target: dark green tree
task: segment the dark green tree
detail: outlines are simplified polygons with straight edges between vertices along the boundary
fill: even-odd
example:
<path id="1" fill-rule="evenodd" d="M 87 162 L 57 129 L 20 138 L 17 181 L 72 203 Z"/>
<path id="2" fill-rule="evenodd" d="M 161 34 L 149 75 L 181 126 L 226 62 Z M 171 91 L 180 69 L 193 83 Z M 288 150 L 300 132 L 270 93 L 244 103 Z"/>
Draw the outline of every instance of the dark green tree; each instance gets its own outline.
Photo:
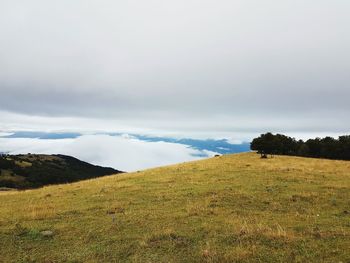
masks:
<path id="1" fill-rule="evenodd" d="M 350 160 L 350 135 L 341 136 L 337 139 L 328 136 L 324 138 L 320 138 L 310 139 L 305 142 L 301 140 L 297 141 L 293 138 L 280 134 L 275 135 L 270 132 L 262 134 L 258 137 L 252 140 L 251 145 L 251 149 L 257 151 L 262 157 L 266 158 L 268 154 L 275 155 L 273 154 L 284 155 L 294 155 L 307 157 L 320 158 L 336 159 L 345 160 Z"/>

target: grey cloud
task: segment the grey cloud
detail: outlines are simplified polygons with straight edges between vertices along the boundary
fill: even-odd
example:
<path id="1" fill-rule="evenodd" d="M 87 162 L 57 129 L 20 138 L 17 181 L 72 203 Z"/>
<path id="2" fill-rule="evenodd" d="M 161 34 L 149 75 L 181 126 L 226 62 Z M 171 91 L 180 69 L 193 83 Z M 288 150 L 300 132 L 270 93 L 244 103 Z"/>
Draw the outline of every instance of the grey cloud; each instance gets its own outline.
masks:
<path id="1" fill-rule="evenodd" d="M 350 3 L 344 0 L 326 1 L 303 1 L 299 0 L 275 1 L 223 1 L 196 0 L 184 1 L 55 1 L 9 1 L 1 1 L 0 16 L 0 110 L 35 116 L 102 119 L 117 122 L 122 126 L 139 127 L 157 130 L 194 131 L 205 130 L 255 132 L 266 129 L 300 132 L 337 132 L 350 130 L 350 125 L 347 119 L 350 113 L 349 99 L 350 67 L 350 18 L 348 14 Z"/>

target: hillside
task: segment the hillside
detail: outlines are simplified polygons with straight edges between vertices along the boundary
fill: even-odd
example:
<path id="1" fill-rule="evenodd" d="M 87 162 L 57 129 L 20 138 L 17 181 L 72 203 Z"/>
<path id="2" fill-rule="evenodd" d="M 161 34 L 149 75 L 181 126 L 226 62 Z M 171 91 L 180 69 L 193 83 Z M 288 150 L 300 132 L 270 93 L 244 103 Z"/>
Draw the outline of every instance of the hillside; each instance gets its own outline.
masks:
<path id="1" fill-rule="evenodd" d="M 34 190 L 0 192 L 0 262 L 350 262 L 350 162 L 281 156 L 270 159 L 261 159 L 254 152 L 224 156 L 193 162 L 147 170 L 142 172 L 111 176 L 64 185 L 49 186 Z"/>
<path id="2" fill-rule="evenodd" d="M 79 181 L 85 179 L 89 179 L 112 174 L 120 173 L 120 171 L 114 169 L 97 166 L 84 162 L 72 157 L 63 155 L 22 154 L 20 155 L 0 155 L 0 188 L 4 189 L 9 188 L 26 189 L 31 188 L 35 188 L 51 184 L 67 183 Z"/>

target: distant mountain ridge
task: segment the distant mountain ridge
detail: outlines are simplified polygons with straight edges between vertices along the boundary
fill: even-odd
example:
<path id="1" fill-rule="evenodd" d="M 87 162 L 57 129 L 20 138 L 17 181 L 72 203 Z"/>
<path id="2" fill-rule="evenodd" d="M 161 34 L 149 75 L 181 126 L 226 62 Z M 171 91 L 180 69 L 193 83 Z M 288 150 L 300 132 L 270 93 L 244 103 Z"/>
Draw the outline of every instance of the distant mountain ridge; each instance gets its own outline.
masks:
<path id="1" fill-rule="evenodd" d="M 68 183 L 114 174 L 122 173 L 122 171 L 104 167 L 93 165 L 70 156 L 62 155 L 27 154 L 14 155 L 2 154 L 0 156 L 0 187 L 7 188 L 25 189 L 41 187 L 41 186 L 53 184 Z"/>
<path id="2" fill-rule="evenodd" d="M 226 139 L 203 139 L 181 138 L 166 137 L 145 135 L 130 133 L 129 136 L 136 139 L 143 141 L 150 142 L 164 142 L 180 144 L 185 145 L 194 149 L 202 151 L 209 151 L 218 153 L 223 154 L 228 154 L 235 153 L 246 152 L 250 151 L 250 142 L 243 142 L 239 144 L 235 144 L 231 143 Z M 57 140 L 62 139 L 75 139 L 85 134 L 74 132 L 49 132 L 27 131 L 14 131 L 13 133 L 6 135 L 0 136 L 0 138 L 20 138 L 45 139 Z M 126 134 L 117 132 L 115 133 L 97 133 L 93 135 L 97 135 L 102 134 L 112 136 L 122 136 Z M 200 157 L 209 157 L 204 152 Z"/>
<path id="3" fill-rule="evenodd" d="M 35 139 L 33 138 L 42 139 L 73 139 L 78 137 L 82 135 L 83 134 L 72 132 L 45 132 L 27 131 L 17 131 L 10 134 L 4 136 L 0 136 L 0 137 L 5 138 L 30 138 Z"/>
<path id="4" fill-rule="evenodd" d="M 155 137 L 132 134 L 131 135 L 140 140 L 153 142 L 162 141 L 172 143 L 176 143 L 186 145 L 198 150 L 205 150 L 215 152 L 222 154 L 228 154 L 235 153 L 246 152 L 250 151 L 250 143 L 232 144 L 226 139 L 203 139 L 205 140 L 186 138 L 181 138 L 179 139 L 167 137 Z"/>

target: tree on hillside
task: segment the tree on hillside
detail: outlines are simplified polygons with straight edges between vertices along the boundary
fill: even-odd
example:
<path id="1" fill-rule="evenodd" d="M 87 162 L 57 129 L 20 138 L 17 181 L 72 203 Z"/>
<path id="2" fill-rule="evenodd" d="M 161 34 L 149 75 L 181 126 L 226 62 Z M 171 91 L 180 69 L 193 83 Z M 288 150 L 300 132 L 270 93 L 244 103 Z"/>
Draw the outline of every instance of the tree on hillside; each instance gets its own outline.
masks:
<path id="1" fill-rule="evenodd" d="M 320 158 L 321 156 L 321 142 L 320 138 L 315 138 L 317 139 L 311 139 L 307 140 L 305 144 L 308 146 L 309 150 L 309 156 L 307 157 L 313 157 Z"/>
<path id="2" fill-rule="evenodd" d="M 328 136 L 324 138 L 320 138 L 310 139 L 305 142 L 302 140 L 297 141 L 293 138 L 280 134 L 275 135 L 269 132 L 268 133 L 262 134 L 257 138 L 253 139 L 251 143 L 251 149 L 256 151 L 260 154 L 262 158 L 266 158 L 268 154 L 275 155 L 273 154 L 286 155 L 294 155 L 307 157 L 322 158 L 346 160 L 350 160 L 350 135 L 341 136 L 337 139 Z"/>
<path id="3" fill-rule="evenodd" d="M 274 149 L 276 149 L 276 144 L 277 142 L 273 134 L 269 132 L 270 133 L 263 134 L 262 133 L 260 137 L 253 139 L 253 141 L 251 143 L 251 148 L 252 150 L 256 150 L 260 155 L 261 153 L 261 158 L 267 158 L 268 153 L 269 154 L 272 155 L 275 153 Z"/>
<path id="4" fill-rule="evenodd" d="M 341 136 L 340 135 L 339 140 L 340 146 L 339 144 L 340 153 L 341 157 L 342 157 L 346 160 L 350 160 L 350 135 L 346 135 L 348 136 Z"/>
<path id="5" fill-rule="evenodd" d="M 257 153 L 261 154 L 261 158 L 266 157 L 266 153 L 265 155 L 262 144 L 263 142 L 261 137 L 257 137 L 259 138 L 254 138 L 251 143 L 251 150 L 253 150 L 257 151 Z"/>

